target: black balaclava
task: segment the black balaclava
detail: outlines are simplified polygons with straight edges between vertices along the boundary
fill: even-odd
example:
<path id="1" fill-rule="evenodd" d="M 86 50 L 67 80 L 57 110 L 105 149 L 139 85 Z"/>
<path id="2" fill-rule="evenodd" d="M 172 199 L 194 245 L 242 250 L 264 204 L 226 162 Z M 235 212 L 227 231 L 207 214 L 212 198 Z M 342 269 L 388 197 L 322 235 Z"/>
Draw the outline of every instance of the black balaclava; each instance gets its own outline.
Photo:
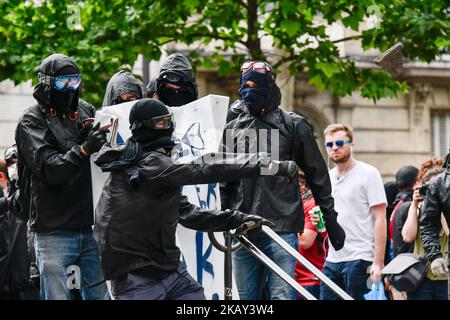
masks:
<path id="1" fill-rule="evenodd" d="M 197 99 L 193 85 L 189 82 L 174 82 L 166 81 L 162 80 L 157 82 L 158 84 L 157 91 L 158 99 L 164 103 L 169 106 L 181 106 L 189 103 Z M 167 88 L 165 85 L 167 83 L 171 83 L 176 85 L 180 87 L 180 89 Z"/>
<path id="2" fill-rule="evenodd" d="M 275 82 L 275 76 L 270 66 L 266 64 L 271 71 L 264 74 L 258 72 L 254 70 L 249 70 L 241 75 L 239 91 L 244 104 L 248 112 L 254 116 L 260 115 L 263 110 L 266 113 L 278 107 L 281 101 L 281 93 L 279 88 Z M 252 81 L 256 83 L 257 87 L 249 87 L 244 85 L 248 81 Z"/>
<path id="3" fill-rule="evenodd" d="M 157 79 L 155 89 L 159 99 L 165 104 L 169 106 L 181 106 L 198 99 L 198 90 L 194 72 L 190 61 L 180 53 L 174 53 L 169 55 L 161 67 L 161 70 Z M 166 87 L 167 82 L 181 87 L 180 92 L 176 93 L 175 90 Z M 175 75 L 179 77 L 178 81 L 171 82 L 169 75 Z"/>
<path id="4" fill-rule="evenodd" d="M 267 76 L 258 72 L 253 70 L 249 70 L 242 75 L 241 79 L 241 83 L 239 91 L 243 100 L 244 104 L 247 109 L 249 113 L 255 116 L 259 114 L 267 105 L 268 89 Z M 256 87 L 252 87 L 246 86 L 246 81 L 252 81 L 256 83 Z"/>
<path id="5" fill-rule="evenodd" d="M 174 128 L 173 124 L 169 129 L 154 129 L 144 126 L 141 127 L 132 131 L 132 138 L 136 141 L 142 144 L 143 150 L 147 152 L 162 148 L 169 152 L 173 147 L 175 145 L 171 138 Z M 140 122 L 144 120 L 149 120 L 155 117 L 166 115 L 170 113 L 168 109 L 160 100 L 146 98 L 138 101 L 134 104 L 130 111 L 129 117 L 130 127 L 135 121 Z"/>
<path id="6" fill-rule="evenodd" d="M 50 95 L 50 106 L 55 109 L 60 113 L 65 114 L 71 112 L 75 112 L 78 107 L 78 100 L 79 88 L 75 90 L 60 91 L 53 88 L 51 88 Z M 71 66 L 67 66 L 58 71 L 54 76 L 68 75 L 79 74 L 77 70 Z"/>

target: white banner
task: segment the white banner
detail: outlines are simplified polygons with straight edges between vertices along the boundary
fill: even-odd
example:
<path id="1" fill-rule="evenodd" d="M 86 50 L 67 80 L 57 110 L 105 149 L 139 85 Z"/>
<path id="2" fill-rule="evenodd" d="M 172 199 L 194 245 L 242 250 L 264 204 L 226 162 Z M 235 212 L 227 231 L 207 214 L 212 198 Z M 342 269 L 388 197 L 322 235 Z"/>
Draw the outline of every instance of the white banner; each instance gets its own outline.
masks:
<path id="1" fill-rule="evenodd" d="M 209 95 L 183 106 L 169 108 L 174 115 L 175 123 L 175 137 L 180 143 L 177 148 L 178 162 L 184 163 L 189 162 L 195 158 L 204 154 L 218 151 L 226 119 L 226 115 L 229 97 L 214 95 Z M 182 259 L 186 262 L 189 273 L 204 287 L 206 299 L 224 299 L 224 254 L 212 246 L 206 233 L 190 230 L 179 225 L 177 229 L 177 244 L 180 248 L 182 253 Z M 129 112 L 135 101 L 113 106 L 105 107 L 96 112 L 96 122 L 100 121 L 102 126 L 112 122 L 117 122 L 108 139 L 113 138 L 112 144 L 123 144 L 131 135 L 129 127 Z M 202 208 L 209 209 L 220 209 L 220 199 L 219 186 L 216 182 L 212 184 L 186 186 L 182 187 L 182 193 L 187 196 L 190 202 Z M 103 173 L 91 160 L 94 208 L 96 207 L 101 191 L 109 173 Z M 223 233 L 216 233 L 216 238 L 223 244 Z M 233 284 L 233 296 L 236 300 L 238 296 L 235 284 Z"/>

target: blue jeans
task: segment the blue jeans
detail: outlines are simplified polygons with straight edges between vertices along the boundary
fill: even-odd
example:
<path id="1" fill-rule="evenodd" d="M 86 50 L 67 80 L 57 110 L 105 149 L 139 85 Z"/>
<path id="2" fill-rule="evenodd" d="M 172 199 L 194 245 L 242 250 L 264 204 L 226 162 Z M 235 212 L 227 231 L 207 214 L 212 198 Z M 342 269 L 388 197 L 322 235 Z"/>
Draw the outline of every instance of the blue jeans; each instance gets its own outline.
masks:
<path id="1" fill-rule="evenodd" d="M 103 280 L 100 264 L 100 260 L 98 250 L 91 230 L 82 232 L 57 232 L 49 234 L 44 234 L 36 233 L 35 240 L 35 245 L 36 255 L 40 272 L 40 281 L 41 291 L 40 295 L 42 300 L 75 300 L 74 289 L 79 289 L 83 300 L 97 300 L 110 299 L 105 282 L 91 288 L 88 287 L 98 283 Z"/>
<path id="2" fill-rule="evenodd" d="M 296 300 L 296 291 L 269 269 L 251 253 L 243 247 L 233 253 L 233 269 L 239 295 L 241 300 L 261 300 L 264 298 L 263 293 L 266 285 L 269 300 Z M 258 232 L 247 237 L 253 243 L 265 254 L 293 278 L 295 279 L 295 272 L 296 260 L 284 250 L 274 241 L 262 232 Z M 279 235 L 296 250 L 298 250 L 298 239 L 296 233 L 280 233 Z"/>
<path id="3" fill-rule="evenodd" d="M 425 278 L 416 291 L 407 293 L 407 300 L 448 300 L 448 282 L 444 280 L 433 281 Z"/>
<path id="4" fill-rule="evenodd" d="M 370 276 L 369 270 L 372 262 L 361 260 L 355 260 L 346 262 L 334 263 L 327 261 L 324 263 L 323 273 L 356 300 L 364 300 L 364 294 L 368 293 L 370 289 L 368 286 L 368 280 Z M 320 284 L 320 300 L 338 300 L 338 298 L 331 289 L 322 283 Z"/>
<path id="5" fill-rule="evenodd" d="M 205 300 L 204 290 L 190 275 L 187 271 L 184 265 L 180 262 L 176 270 L 167 274 L 163 279 L 155 279 L 140 273 L 139 270 L 132 271 L 117 279 L 112 280 L 111 284 L 113 297 L 118 300 Z"/>

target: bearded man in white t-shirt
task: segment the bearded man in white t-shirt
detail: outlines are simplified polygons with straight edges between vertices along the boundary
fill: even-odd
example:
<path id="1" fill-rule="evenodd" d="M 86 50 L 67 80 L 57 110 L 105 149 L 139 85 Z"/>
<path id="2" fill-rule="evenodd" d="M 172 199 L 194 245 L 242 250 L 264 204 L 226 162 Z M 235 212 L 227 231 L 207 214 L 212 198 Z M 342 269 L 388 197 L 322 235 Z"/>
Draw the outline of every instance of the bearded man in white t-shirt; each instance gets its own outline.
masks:
<path id="1" fill-rule="evenodd" d="M 337 165 L 329 171 L 332 188 L 332 195 L 335 201 L 335 209 L 339 214 L 337 220 L 346 233 L 346 241 L 342 250 L 336 251 L 331 246 L 327 256 L 323 272 L 356 300 L 364 300 L 364 294 L 370 291 L 371 282 L 369 278 L 374 282 L 379 282 L 381 278 L 381 270 L 384 265 L 384 258 L 386 239 L 386 209 L 387 201 L 381 176 L 376 168 L 353 157 L 352 150 L 354 144 L 352 131 L 350 127 L 342 124 L 332 124 L 327 127 L 324 132 L 326 146 L 329 159 Z M 337 299 L 336 295 L 327 287 L 322 284 L 320 294 L 321 300 L 333 300 Z"/>

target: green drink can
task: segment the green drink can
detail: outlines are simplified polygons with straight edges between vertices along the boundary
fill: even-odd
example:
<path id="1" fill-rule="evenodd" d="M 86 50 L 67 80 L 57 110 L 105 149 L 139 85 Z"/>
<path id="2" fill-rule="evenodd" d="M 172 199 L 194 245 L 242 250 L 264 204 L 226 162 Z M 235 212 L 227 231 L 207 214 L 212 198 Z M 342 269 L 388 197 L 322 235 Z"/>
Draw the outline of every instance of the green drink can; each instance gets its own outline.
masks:
<path id="1" fill-rule="evenodd" d="M 313 209 L 313 213 L 319 215 L 319 220 L 317 224 L 317 231 L 320 232 L 324 232 L 326 231 L 325 224 L 323 218 L 323 216 L 321 210 L 319 206 L 315 206 Z"/>

